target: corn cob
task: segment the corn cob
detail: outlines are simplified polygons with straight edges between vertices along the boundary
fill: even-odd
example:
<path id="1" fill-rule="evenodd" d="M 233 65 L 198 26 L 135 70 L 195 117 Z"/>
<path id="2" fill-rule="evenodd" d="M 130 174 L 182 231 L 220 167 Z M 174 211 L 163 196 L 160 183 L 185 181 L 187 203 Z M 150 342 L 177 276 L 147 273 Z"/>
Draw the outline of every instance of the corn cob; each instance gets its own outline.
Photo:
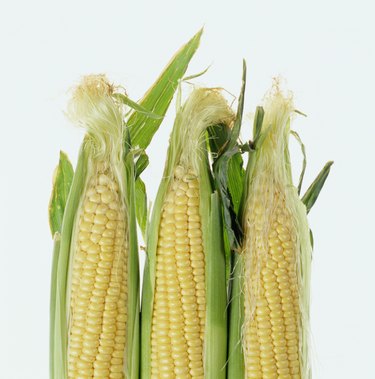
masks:
<path id="1" fill-rule="evenodd" d="M 226 103 L 216 89 L 196 89 L 177 114 L 171 138 L 166 165 L 162 182 L 159 188 L 149 231 L 142 303 L 142 378 L 225 378 L 226 340 L 226 300 L 225 259 L 223 250 L 220 209 L 217 193 L 212 190 L 207 154 L 206 128 L 221 123 L 228 124 L 232 119 L 232 114 Z"/>
<path id="2" fill-rule="evenodd" d="M 123 370 L 126 335 L 127 309 L 127 294 L 128 288 L 127 277 L 128 243 L 126 221 L 126 210 L 120 194 L 118 182 L 111 169 L 103 161 L 96 166 L 96 175 L 90 179 L 78 218 L 78 236 L 72 266 L 71 296 L 70 301 L 71 324 L 68 345 L 68 377 L 73 378 L 80 376 L 99 378 L 123 378 Z"/>
<path id="3" fill-rule="evenodd" d="M 250 155 L 246 176 L 241 215 L 244 236 L 241 253 L 236 254 L 234 265 L 234 280 L 231 311 L 231 330 L 228 375 L 229 379 L 242 378 L 265 379 L 278 378 L 309 379 L 311 374 L 308 357 L 308 329 L 311 246 L 305 206 L 300 199 L 292 181 L 288 145 L 290 130 L 290 117 L 294 110 L 291 97 L 282 95 L 276 84 L 265 103 L 263 123 L 260 130 L 255 130 L 256 138 L 255 151 Z"/>
<path id="4" fill-rule="evenodd" d="M 58 264 L 59 273 L 65 280 L 58 278 L 57 293 L 59 308 L 66 309 L 66 321 L 56 318 L 56 323 L 52 329 L 55 342 L 61 339 L 61 344 L 54 348 L 54 368 L 52 378 L 138 378 L 138 309 L 139 305 L 138 292 L 138 264 L 132 177 L 133 161 L 125 160 L 123 137 L 124 133 L 123 108 L 112 95 L 114 88 L 106 80 L 104 76 L 87 76 L 75 90 L 68 113 L 72 120 L 87 130 L 69 197 L 63 223 Z"/>

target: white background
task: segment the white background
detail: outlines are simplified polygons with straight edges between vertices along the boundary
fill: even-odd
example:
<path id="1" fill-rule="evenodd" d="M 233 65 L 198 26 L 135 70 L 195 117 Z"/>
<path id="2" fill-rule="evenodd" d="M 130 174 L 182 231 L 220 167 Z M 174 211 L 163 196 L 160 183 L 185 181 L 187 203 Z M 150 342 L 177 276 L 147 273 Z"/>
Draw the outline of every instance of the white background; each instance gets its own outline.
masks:
<path id="1" fill-rule="evenodd" d="M 374 240 L 374 116 L 375 60 L 373 6 L 371 1 L 320 0 L 228 1 L 93 1 L 2 1 L 0 12 L 0 128 L 0 196 L 1 202 L 0 223 L 0 379 L 43 379 L 48 377 L 49 293 L 52 242 L 49 232 L 47 210 L 53 170 L 57 162 L 59 149 L 66 151 L 75 164 L 83 132 L 73 127 L 64 116 L 68 90 L 83 74 L 106 72 L 111 80 L 124 85 L 132 98 L 139 99 L 176 50 L 204 24 L 205 30 L 201 45 L 187 73 L 196 73 L 212 64 L 208 73 L 197 81 L 201 84 L 224 87 L 233 94 L 239 93 L 242 58 L 246 58 L 248 65 L 247 113 L 252 112 L 270 86 L 272 77 L 281 74 L 294 94 L 297 108 L 308 114 L 308 118 L 299 117 L 294 124 L 307 146 L 308 166 L 305 183 L 309 184 L 327 160 L 335 160 L 331 174 L 310 216 L 310 221 L 315 237 L 312 285 L 312 324 L 314 379 L 374 378 L 375 335 L 374 276 L 375 257 Z M 148 151 L 152 162 L 144 176 L 152 200 L 159 182 L 174 114 L 173 106 Z M 297 145 L 292 141 L 293 161 L 298 175 L 301 159 Z M 250 123 L 246 122 L 242 131 L 243 138 L 250 138 Z"/>

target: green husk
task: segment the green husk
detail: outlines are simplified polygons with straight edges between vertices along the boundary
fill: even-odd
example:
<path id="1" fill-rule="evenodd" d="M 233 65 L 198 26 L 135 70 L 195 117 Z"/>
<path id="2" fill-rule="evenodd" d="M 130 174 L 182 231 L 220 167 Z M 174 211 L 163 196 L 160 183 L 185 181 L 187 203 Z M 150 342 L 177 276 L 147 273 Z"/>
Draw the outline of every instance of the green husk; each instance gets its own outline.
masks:
<path id="1" fill-rule="evenodd" d="M 139 101 L 139 105 L 143 108 L 151 112 L 163 117 L 167 110 L 180 81 L 187 69 L 189 63 L 198 48 L 203 30 L 202 28 L 197 34 L 193 36 L 191 40 L 178 51 L 167 66 L 154 84 L 145 95 L 144 98 Z M 148 146 L 159 126 L 161 119 L 151 120 L 144 114 L 134 111 L 128 120 L 128 124 L 132 146 L 144 149 Z"/>
<path id="2" fill-rule="evenodd" d="M 242 280 L 244 268 L 244 255 L 234 252 L 232 255 L 232 269 L 231 282 L 232 282 L 230 299 L 229 314 L 229 327 L 228 350 L 227 379 L 245 379 L 245 369 L 242 339 L 242 327 L 244 323 L 244 298 L 242 288 Z"/>
<path id="3" fill-rule="evenodd" d="M 151 222 L 148 228 L 147 249 L 147 257 L 145 266 L 142 296 L 142 321 L 141 352 L 142 358 L 141 377 L 147 379 L 151 377 L 151 328 L 155 287 L 156 259 L 159 226 L 165 197 L 174 176 L 174 171 L 177 165 L 190 165 L 197 174 L 200 188 L 200 212 L 202 220 L 203 239 L 206 263 L 206 292 L 207 304 L 204 359 L 205 378 L 225 379 L 226 343 L 227 326 L 226 321 L 226 291 L 227 283 L 221 279 L 225 276 L 226 267 L 221 228 L 219 198 L 214 189 L 208 161 L 207 150 L 206 131 L 208 127 L 217 124 L 229 123 L 232 118 L 231 112 L 217 91 L 213 89 L 195 89 L 184 105 L 178 109 L 170 140 L 166 164 L 153 209 Z"/>
<path id="4" fill-rule="evenodd" d="M 330 172 L 331 166 L 332 166 L 334 162 L 330 161 L 325 164 L 325 165 L 320 172 L 316 178 L 307 190 L 303 197 L 302 198 L 302 202 L 305 204 L 306 208 L 308 214 L 315 203 L 321 191 Z"/>
<path id="5" fill-rule="evenodd" d="M 50 328 L 52 332 L 53 323 L 55 319 L 56 311 L 56 304 L 54 300 L 56 296 L 56 280 L 60 246 L 62 222 L 68 196 L 72 182 L 72 180 L 74 173 L 72 166 L 66 154 L 61 151 L 60 154 L 59 164 L 56 168 L 53 183 L 52 193 L 49 206 L 49 216 L 51 231 L 54 241 L 51 276 L 50 307 Z M 54 352 L 55 346 L 55 333 L 50 333 L 50 374 L 51 378 L 55 368 Z"/>
<path id="6" fill-rule="evenodd" d="M 299 135 L 296 131 L 292 130 L 291 129 L 290 134 L 295 137 L 301 148 L 301 150 L 303 157 L 302 167 L 301 171 L 297 188 L 298 194 L 299 195 L 300 195 L 304 177 L 306 169 L 307 164 L 306 151 L 305 146 L 302 141 Z"/>
<path id="7" fill-rule="evenodd" d="M 161 119 L 164 117 L 159 115 L 158 115 L 150 111 L 149 111 L 142 106 L 137 103 L 129 98 L 129 97 L 121 93 L 116 93 L 112 95 L 114 96 L 113 97 L 123 104 L 129 107 L 135 111 L 136 113 L 151 119 L 157 119 L 155 120 Z"/>
<path id="8" fill-rule="evenodd" d="M 128 306 L 134 313 L 128 312 L 127 339 L 127 358 L 128 366 L 124 378 L 135 379 L 139 378 L 140 352 L 140 303 L 139 292 L 140 290 L 139 275 L 138 241 L 137 234 L 135 188 L 135 184 L 134 157 L 130 152 L 125 158 L 125 162 L 127 190 L 126 197 L 128 206 L 129 218 L 129 239 L 128 284 Z"/>
<path id="9" fill-rule="evenodd" d="M 71 238 L 75 212 L 79 205 L 81 192 L 86 178 L 84 174 L 84 168 L 87 163 L 87 155 L 82 147 L 81 150 L 66 204 L 61 230 L 60 242 L 60 246 L 56 263 L 53 268 L 52 286 L 55 286 L 56 290 L 54 295 L 51 299 L 51 309 L 55 308 L 55 313 L 51 314 L 50 327 L 50 337 L 53 342 L 53 346 L 51 346 L 51 379 L 67 379 L 67 336 L 68 332 L 66 300 L 67 294 L 67 281 Z"/>
<path id="10" fill-rule="evenodd" d="M 219 156 L 214 162 L 213 166 L 215 182 L 220 194 L 223 206 L 223 216 L 226 234 L 229 242 L 230 248 L 233 250 L 238 249 L 242 233 L 241 226 L 237 223 L 236 210 L 239 206 L 239 202 L 242 194 L 244 171 L 242 165 L 242 160 L 241 153 L 239 148 L 238 141 L 241 126 L 244 104 L 244 98 L 246 86 L 246 62 L 243 61 L 242 85 L 238 103 L 238 107 L 235 121 L 233 127 L 225 140 L 222 131 L 218 139 L 219 141 L 224 139 Z M 215 136 L 212 134 L 214 141 L 217 137 L 217 131 Z"/>
<path id="11" fill-rule="evenodd" d="M 53 186 L 49 206 L 49 222 L 52 236 L 54 236 L 56 232 L 60 233 L 61 229 L 64 212 L 69 192 L 72 182 L 74 171 L 72 165 L 67 156 L 64 152 L 60 151 L 59 163 L 54 173 Z"/>
<path id="12" fill-rule="evenodd" d="M 146 188 L 145 184 L 139 175 L 145 170 L 149 163 L 149 159 L 146 153 L 143 150 L 142 152 L 136 161 L 135 168 L 135 192 L 136 214 L 138 224 L 142 233 L 143 240 L 147 239 L 146 238 L 146 230 L 148 218 L 147 197 Z"/>
<path id="13" fill-rule="evenodd" d="M 142 173 L 147 167 L 149 163 L 149 159 L 147 155 L 143 149 L 137 158 L 135 164 L 135 178 L 138 179 Z"/>
<path id="14" fill-rule="evenodd" d="M 136 204 L 136 214 L 138 223 L 141 230 L 143 239 L 146 240 L 146 232 L 148 217 L 147 199 L 145 183 L 143 182 L 141 178 L 137 178 L 135 182 L 135 192 L 136 200 L 135 198 Z"/>
<path id="15" fill-rule="evenodd" d="M 223 275 L 226 271 L 227 262 L 225 257 L 224 242 L 221 237 L 218 238 L 219 231 L 221 234 L 223 230 L 221 206 L 219 195 L 217 191 L 211 193 L 210 204 L 210 211 L 209 220 L 204 220 L 209 222 L 208 229 L 208 235 L 211 238 L 206 242 L 205 258 L 208 263 L 206 269 L 206 297 L 207 301 L 205 342 L 204 355 L 204 360 L 205 378 L 218 379 L 225 379 L 226 375 L 227 335 L 227 295 L 228 281 L 223 279 Z"/>
<path id="16" fill-rule="evenodd" d="M 233 128 L 223 125 L 209 128 L 210 140 L 210 149 L 213 160 L 214 181 L 220 195 L 222 207 L 222 215 L 224 227 L 224 241 L 226 261 L 226 280 L 228 281 L 230 277 L 232 264 L 231 259 L 231 251 L 235 251 L 239 249 L 240 243 L 242 236 L 242 229 L 237 216 L 239 209 L 242 194 L 245 172 L 243 165 L 242 153 L 238 142 L 244 107 L 244 100 L 246 85 L 246 62 L 243 60 L 243 67 L 241 91 L 239 96 L 236 116 Z M 230 285 L 227 292 L 231 291 Z"/>

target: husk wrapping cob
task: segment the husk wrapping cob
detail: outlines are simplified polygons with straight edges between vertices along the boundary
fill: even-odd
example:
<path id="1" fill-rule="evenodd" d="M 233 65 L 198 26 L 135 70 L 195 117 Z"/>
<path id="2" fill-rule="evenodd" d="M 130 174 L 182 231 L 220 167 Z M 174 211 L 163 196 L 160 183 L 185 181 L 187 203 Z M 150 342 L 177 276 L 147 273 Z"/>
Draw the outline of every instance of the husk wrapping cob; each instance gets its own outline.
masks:
<path id="1" fill-rule="evenodd" d="M 264 102 L 264 109 L 259 108 L 254 125 L 254 139 L 244 180 L 244 190 L 239 214 L 243 235 L 242 242 L 238 251 L 233 254 L 233 283 L 231 301 L 230 330 L 230 338 L 228 362 L 228 378 L 311 378 L 311 370 L 309 356 L 309 319 L 310 277 L 312 248 L 309 228 L 306 215 L 312 204 L 306 207 L 292 181 L 288 142 L 291 133 L 290 123 L 294 108 L 290 94 L 284 95 L 276 83 Z M 329 162 L 308 191 L 315 201 L 328 174 L 331 163 Z"/>
<path id="2" fill-rule="evenodd" d="M 138 255 L 134 201 L 134 169 L 132 157 L 125 154 L 123 141 L 124 129 L 122 106 L 113 97 L 113 87 L 101 76 L 89 76 L 75 90 L 69 109 L 69 114 L 72 119 L 87 130 L 67 202 L 62 225 L 56 276 L 53 280 L 57 288 L 51 302 L 55 304 L 55 312 L 51 327 L 52 342 L 51 363 L 51 376 L 55 378 L 78 377 L 136 377 L 138 372 L 138 355 L 131 352 L 137 351 L 139 342 L 138 323 L 139 304 Z"/>

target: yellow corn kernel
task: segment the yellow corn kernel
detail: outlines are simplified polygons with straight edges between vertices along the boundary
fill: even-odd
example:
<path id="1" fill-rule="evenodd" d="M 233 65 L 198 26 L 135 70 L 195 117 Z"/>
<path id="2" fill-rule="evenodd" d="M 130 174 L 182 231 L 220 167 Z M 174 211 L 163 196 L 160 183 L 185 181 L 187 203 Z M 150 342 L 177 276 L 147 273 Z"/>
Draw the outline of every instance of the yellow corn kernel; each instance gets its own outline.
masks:
<path id="1" fill-rule="evenodd" d="M 267 186 L 258 189 L 249 203 L 245 244 L 247 254 L 245 266 L 245 337 L 245 359 L 246 377 L 259 379 L 272 378 L 301 378 L 299 351 L 299 327 L 300 323 L 299 300 L 297 276 L 297 231 L 293 224 L 293 219 L 285 204 L 285 196 L 281 190 L 276 189 L 273 194 L 267 194 Z M 270 210 L 266 208 L 268 203 L 275 204 L 274 209 Z M 264 199 L 268 197 L 275 196 L 269 203 Z"/>
<path id="2" fill-rule="evenodd" d="M 75 238 L 76 244 L 73 255 L 72 276 L 70 291 L 70 304 L 71 324 L 68 343 L 68 376 L 72 378 L 82 377 L 87 378 L 124 378 L 123 374 L 125 343 L 125 331 L 127 319 L 127 282 L 126 278 L 128 249 L 124 222 L 125 212 L 116 181 L 110 169 L 103 163 L 98 165 L 97 174 L 90 178 L 82 202 L 82 208 L 78 216 L 77 234 L 80 238 Z M 109 203 L 116 203 L 110 208 Z"/>
<path id="3" fill-rule="evenodd" d="M 190 170 L 185 170 L 182 166 L 177 166 L 174 178 L 166 195 L 162 211 L 156 258 L 156 281 L 155 296 L 152 320 L 151 347 L 151 378 L 203 378 L 203 341 L 205 322 L 205 280 L 204 269 L 205 265 L 201 223 L 199 212 L 199 183 L 196 175 Z"/>

